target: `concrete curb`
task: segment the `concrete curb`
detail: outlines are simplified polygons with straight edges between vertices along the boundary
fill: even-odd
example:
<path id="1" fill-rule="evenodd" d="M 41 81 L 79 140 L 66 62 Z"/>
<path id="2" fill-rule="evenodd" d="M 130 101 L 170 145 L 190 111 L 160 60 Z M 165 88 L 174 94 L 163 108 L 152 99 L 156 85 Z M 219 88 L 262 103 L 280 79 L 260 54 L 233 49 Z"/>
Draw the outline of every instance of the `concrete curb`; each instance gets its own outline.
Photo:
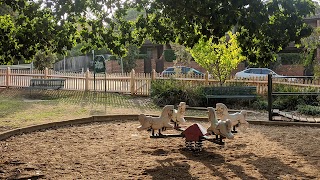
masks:
<path id="1" fill-rule="evenodd" d="M 128 120 L 133 119 L 131 120 L 136 120 L 138 119 L 138 115 L 110 115 L 108 116 L 94 116 L 85 118 L 70 120 L 55 122 L 30 126 L 22 128 L 19 128 L 7 131 L 0 133 L 0 141 L 3 140 L 7 139 L 12 136 L 19 135 L 26 133 L 29 133 L 41 130 L 52 128 L 56 128 L 73 125 L 86 124 L 96 122 L 106 122 L 116 120 Z"/>
<path id="2" fill-rule="evenodd" d="M 62 121 L 43 124 L 14 129 L 0 133 L 0 141 L 7 139 L 13 136 L 24 134 L 46 129 L 63 127 L 72 125 L 87 124 L 95 122 L 110 122 L 114 120 L 138 120 L 138 114 L 135 114 L 131 115 L 117 115 L 99 116 L 95 116 L 78 119 Z M 247 121 L 250 123 L 248 124 L 261 125 L 285 126 L 302 126 L 319 127 L 320 129 L 320 123 L 310 123 L 292 122 L 270 121 Z M 186 116 L 185 119 L 187 120 L 204 121 L 208 121 L 208 118 L 204 117 L 198 117 Z M 153 116 L 157 116 L 155 115 L 150 115 Z"/>

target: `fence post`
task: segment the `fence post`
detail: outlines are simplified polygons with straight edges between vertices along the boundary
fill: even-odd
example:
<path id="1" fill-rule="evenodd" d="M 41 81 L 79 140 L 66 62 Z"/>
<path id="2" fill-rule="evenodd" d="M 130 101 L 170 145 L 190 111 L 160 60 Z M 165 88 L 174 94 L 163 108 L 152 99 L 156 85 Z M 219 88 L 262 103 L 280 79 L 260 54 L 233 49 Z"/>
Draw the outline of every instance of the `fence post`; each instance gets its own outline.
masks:
<path id="1" fill-rule="evenodd" d="M 156 72 L 154 68 L 151 73 L 151 81 L 155 80 L 156 78 Z"/>
<path id="2" fill-rule="evenodd" d="M 85 91 L 88 91 L 89 89 L 89 77 L 90 79 L 89 73 L 90 73 L 88 68 L 85 74 Z"/>
<path id="3" fill-rule="evenodd" d="M 205 85 L 208 85 L 209 83 L 209 73 L 210 72 L 206 71 L 205 76 Z"/>
<path id="4" fill-rule="evenodd" d="M 6 88 L 9 88 L 10 84 L 10 79 L 11 71 L 10 67 L 7 67 L 6 76 Z"/>
<path id="5" fill-rule="evenodd" d="M 131 78 L 130 79 L 130 89 L 131 95 L 134 95 L 135 93 L 135 72 L 133 68 L 130 74 Z"/>
<path id="6" fill-rule="evenodd" d="M 44 71 L 44 79 L 48 79 L 48 68 L 46 67 Z"/>
<path id="7" fill-rule="evenodd" d="M 272 121 L 272 75 L 270 74 L 268 74 L 268 111 L 269 121 Z"/>

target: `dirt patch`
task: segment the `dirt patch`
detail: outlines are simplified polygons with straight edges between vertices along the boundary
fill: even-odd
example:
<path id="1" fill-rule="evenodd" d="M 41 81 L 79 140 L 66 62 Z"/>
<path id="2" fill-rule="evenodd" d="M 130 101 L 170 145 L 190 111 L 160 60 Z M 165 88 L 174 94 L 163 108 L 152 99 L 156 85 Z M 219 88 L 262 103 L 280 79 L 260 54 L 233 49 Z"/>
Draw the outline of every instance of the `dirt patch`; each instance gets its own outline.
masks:
<path id="1" fill-rule="evenodd" d="M 234 140 L 226 140 L 226 146 L 221 146 L 208 142 L 204 142 L 204 150 L 199 153 L 194 153 L 185 149 L 185 143 L 183 138 L 151 139 L 148 131 L 138 132 L 136 129 L 139 123 L 135 121 L 115 121 L 108 123 L 96 123 L 87 125 L 67 127 L 21 135 L 0 142 L 0 178 L 51 179 L 181 179 L 320 179 L 320 153 L 319 149 L 320 139 L 320 129 L 307 127 L 286 127 L 252 126 L 245 132 L 236 133 Z M 205 127 L 209 127 L 208 122 L 199 122 Z M 196 122 L 188 121 L 186 127 Z M 178 133 L 173 130 L 166 133 Z"/>

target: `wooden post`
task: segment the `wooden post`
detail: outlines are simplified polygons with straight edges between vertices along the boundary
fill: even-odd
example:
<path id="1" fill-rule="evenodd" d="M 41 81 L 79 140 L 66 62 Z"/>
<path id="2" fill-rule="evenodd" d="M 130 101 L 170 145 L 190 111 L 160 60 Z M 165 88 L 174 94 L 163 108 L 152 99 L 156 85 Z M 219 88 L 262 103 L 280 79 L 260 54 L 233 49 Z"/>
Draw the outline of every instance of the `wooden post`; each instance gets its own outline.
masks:
<path id="1" fill-rule="evenodd" d="M 131 95 L 134 95 L 135 93 L 135 72 L 133 68 L 130 74 L 131 75 L 130 84 L 130 89 Z"/>
<path id="2" fill-rule="evenodd" d="M 156 78 L 156 72 L 154 68 L 151 73 L 151 81 L 155 80 Z"/>
<path id="3" fill-rule="evenodd" d="M 10 79 L 11 71 L 10 67 L 7 67 L 6 76 L 6 88 L 9 88 L 10 84 Z"/>
<path id="4" fill-rule="evenodd" d="M 48 68 L 46 66 L 44 73 L 44 79 L 48 79 Z"/>
<path id="5" fill-rule="evenodd" d="M 209 73 L 210 72 L 206 71 L 205 76 L 205 85 L 209 85 Z"/>
<path id="6" fill-rule="evenodd" d="M 89 89 L 89 80 L 90 76 L 89 75 L 90 73 L 88 68 L 85 74 L 85 91 L 88 91 Z"/>

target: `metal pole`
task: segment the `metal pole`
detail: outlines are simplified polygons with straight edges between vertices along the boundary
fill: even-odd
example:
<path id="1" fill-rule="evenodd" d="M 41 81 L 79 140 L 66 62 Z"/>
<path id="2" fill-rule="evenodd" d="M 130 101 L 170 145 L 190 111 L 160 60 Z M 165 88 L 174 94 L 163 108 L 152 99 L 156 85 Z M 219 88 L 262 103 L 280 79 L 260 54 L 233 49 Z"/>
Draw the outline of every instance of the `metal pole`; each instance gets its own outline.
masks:
<path id="1" fill-rule="evenodd" d="M 123 60 L 121 56 L 121 69 L 123 75 Z"/>
<path id="2" fill-rule="evenodd" d="M 96 76 L 95 78 L 96 74 L 95 61 L 94 50 L 92 50 L 93 57 L 93 61 L 94 75 L 94 91 L 95 93 L 96 89 L 95 83 L 96 85 L 95 80 Z"/>
<path id="3" fill-rule="evenodd" d="M 105 80 L 104 84 L 105 88 L 105 94 L 106 92 L 106 79 L 107 73 L 106 75 L 107 71 L 107 60 L 104 60 L 105 64 Z"/>
<path id="4" fill-rule="evenodd" d="M 272 121 L 272 75 L 270 74 L 268 74 L 268 107 L 269 121 Z"/>
<path id="5" fill-rule="evenodd" d="M 66 65 L 65 58 L 65 54 L 64 56 L 64 73 L 65 71 Z"/>

